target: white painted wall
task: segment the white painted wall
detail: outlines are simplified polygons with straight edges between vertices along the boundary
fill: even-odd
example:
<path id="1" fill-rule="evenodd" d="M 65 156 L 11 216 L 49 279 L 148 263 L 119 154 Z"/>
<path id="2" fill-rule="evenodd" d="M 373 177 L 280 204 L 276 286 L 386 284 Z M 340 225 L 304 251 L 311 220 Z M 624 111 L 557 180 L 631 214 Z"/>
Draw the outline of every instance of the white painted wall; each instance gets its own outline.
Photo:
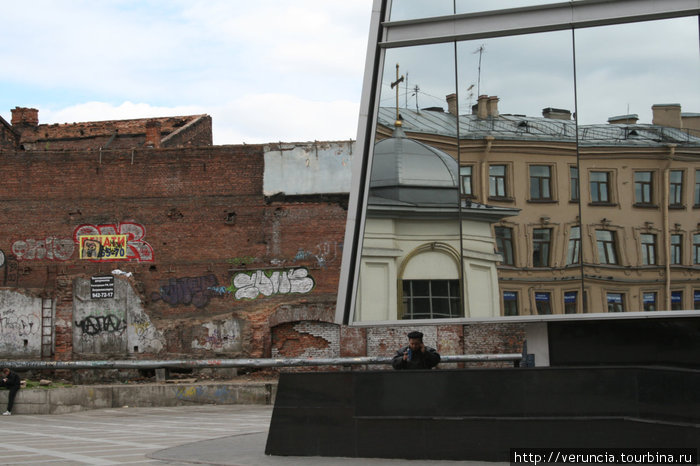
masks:
<path id="1" fill-rule="evenodd" d="M 42 307 L 41 298 L 31 295 L 8 290 L 0 290 L 0 357 L 6 358 L 13 357 L 39 357 L 41 353 L 41 317 Z"/>
<path id="2" fill-rule="evenodd" d="M 264 158 L 265 166 L 264 170 L 263 191 L 266 196 L 282 193 L 289 195 L 299 195 L 329 193 L 349 193 L 351 185 L 351 162 L 355 147 L 355 141 L 339 141 L 335 142 L 284 143 L 276 145 L 267 145 L 264 149 Z"/>

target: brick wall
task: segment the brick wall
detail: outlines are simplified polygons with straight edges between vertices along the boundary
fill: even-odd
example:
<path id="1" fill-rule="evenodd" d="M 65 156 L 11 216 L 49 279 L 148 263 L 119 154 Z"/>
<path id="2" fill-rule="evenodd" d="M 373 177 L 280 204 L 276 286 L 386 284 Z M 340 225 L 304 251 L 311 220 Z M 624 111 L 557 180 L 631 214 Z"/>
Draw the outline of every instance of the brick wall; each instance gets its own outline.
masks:
<path id="1" fill-rule="evenodd" d="M 425 341 L 443 354 L 519 352 L 525 334 L 520 324 L 463 324 L 356 328 L 333 324 L 346 218 L 347 196 L 262 196 L 264 161 L 262 145 L 89 151 L 1 151 L 0 176 L 4 181 L 0 196 L 0 248 L 6 259 L 0 267 L 0 286 L 52 298 L 55 307 L 54 342 L 56 359 L 76 359 L 74 343 L 77 333 L 76 308 L 75 283 L 116 271 L 127 275 L 137 303 L 130 303 L 125 329 L 93 326 L 89 330 L 123 330 L 128 354 L 137 357 L 296 357 L 389 356 L 406 343 L 406 332 L 415 329 L 425 332 Z M 126 261 L 98 261 L 80 258 L 80 236 L 127 234 L 130 257 Z M 96 316 L 94 323 L 107 322 L 103 316 Z"/>

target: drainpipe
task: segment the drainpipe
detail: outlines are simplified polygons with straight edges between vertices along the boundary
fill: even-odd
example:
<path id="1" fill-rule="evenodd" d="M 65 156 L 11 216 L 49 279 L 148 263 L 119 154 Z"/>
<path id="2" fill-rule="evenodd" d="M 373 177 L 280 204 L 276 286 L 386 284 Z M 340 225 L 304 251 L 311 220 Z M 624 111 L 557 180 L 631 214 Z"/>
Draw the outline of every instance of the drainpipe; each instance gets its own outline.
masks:
<path id="1" fill-rule="evenodd" d="M 665 266 L 665 305 L 664 310 L 671 310 L 671 266 L 670 261 L 671 257 L 670 252 L 670 232 L 669 211 L 670 189 L 670 168 L 675 152 L 676 144 L 668 144 L 669 152 L 663 174 L 662 200 L 663 232 L 664 248 L 666 257 Z"/>

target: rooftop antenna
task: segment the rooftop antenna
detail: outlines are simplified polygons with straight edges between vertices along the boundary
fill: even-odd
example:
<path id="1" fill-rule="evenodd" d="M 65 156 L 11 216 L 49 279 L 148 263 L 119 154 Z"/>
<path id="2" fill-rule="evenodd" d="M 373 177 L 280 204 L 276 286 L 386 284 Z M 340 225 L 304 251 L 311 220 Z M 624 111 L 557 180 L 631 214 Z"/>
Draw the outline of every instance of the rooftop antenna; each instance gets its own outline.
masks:
<path id="1" fill-rule="evenodd" d="M 473 104 L 473 100 L 474 94 L 473 89 L 475 86 L 476 85 L 472 84 L 467 88 L 468 95 L 467 96 L 469 103 L 469 107 L 468 107 L 470 110 Z"/>
<path id="2" fill-rule="evenodd" d="M 420 89 L 418 85 L 415 85 L 414 87 L 412 96 L 415 96 L 416 108 L 416 112 L 419 113 L 418 96 L 419 91 Z"/>
<path id="3" fill-rule="evenodd" d="M 399 115 L 400 117 L 399 110 L 399 84 L 404 81 L 404 77 L 399 75 L 399 65 L 397 62 L 396 67 L 396 81 L 392 82 L 390 86 L 392 89 L 396 87 L 396 115 L 395 126 L 398 127 L 402 126 L 402 122 L 400 120 Z"/>
<path id="4" fill-rule="evenodd" d="M 481 95 L 480 90 L 480 84 L 481 68 L 482 56 L 485 50 L 485 46 L 483 43 L 480 47 L 473 52 L 474 54 L 479 53 L 478 71 L 477 90 L 477 95 Z"/>

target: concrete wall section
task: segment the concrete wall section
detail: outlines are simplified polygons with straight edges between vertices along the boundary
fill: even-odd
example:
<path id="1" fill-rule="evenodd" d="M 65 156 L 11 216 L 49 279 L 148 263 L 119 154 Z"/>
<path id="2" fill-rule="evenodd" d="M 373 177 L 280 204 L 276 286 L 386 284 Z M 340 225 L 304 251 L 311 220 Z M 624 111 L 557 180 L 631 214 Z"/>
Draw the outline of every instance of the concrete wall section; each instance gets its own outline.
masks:
<path id="1" fill-rule="evenodd" d="M 348 193 L 350 189 L 350 167 L 355 145 L 354 141 L 341 141 L 339 142 L 285 143 L 265 146 L 265 157 L 264 194 L 271 195 L 282 193 L 289 195 L 299 195 L 325 193 Z"/>
<path id="2" fill-rule="evenodd" d="M 7 357 L 38 357 L 41 353 L 41 330 L 42 320 L 41 316 L 42 308 L 41 298 L 20 292 L 3 289 L 0 293 L 0 353 Z"/>

